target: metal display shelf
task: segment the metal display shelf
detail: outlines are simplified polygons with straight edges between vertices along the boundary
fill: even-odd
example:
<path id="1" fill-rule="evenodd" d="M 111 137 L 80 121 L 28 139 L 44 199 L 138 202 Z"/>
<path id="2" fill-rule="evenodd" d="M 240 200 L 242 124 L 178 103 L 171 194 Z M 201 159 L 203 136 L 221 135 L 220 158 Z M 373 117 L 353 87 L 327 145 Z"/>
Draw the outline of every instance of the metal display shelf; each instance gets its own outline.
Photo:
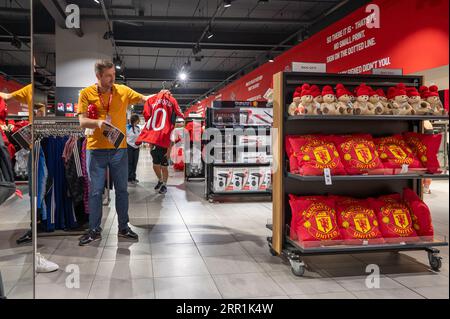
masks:
<path id="1" fill-rule="evenodd" d="M 357 181 L 384 180 L 405 180 L 412 179 L 410 180 L 419 179 L 429 179 L 444 180 L 449 179 L 449 175 L 445 174 L 398 174 L 396 175 L 336 175 L 332 176 L 332 181 Z M 325 176 L 303 176 L 295 174 L 290 173 L 286 173 L 286 177 L 290 179 L 296 180 L 302 182 L 318 182 L 325 181 Z"/>
<path id="2" fill-rule="evenodd" d="M 447 240 L 398 244 L 360 245 L 356 246 L 342 245 L 327 247 L 305 248 L 290 239 L 287 230 L 292 218 L 292 213 L 289 203 L 289 194 L 300 196 L 323 195 L 334 195 L 367 198 L 403 192 L 405 188 L 413 189 L 420 197 L 422 194 L 422 179 L 428 178 L 437 179 L 449 179 L 449 174 L 430 174 L 412 173 L 397 175 L 366 175 L 332 176 L 332 185 L 325 185 L 325 176 L 302 176 L 288 173 L 288 160 L 285 147 L 285 136 L 292 135 L 322 134 L 326 135 L 367 133 L 375 137 L 387 136 L 409 132 L 424 132 L 424 121 L 448 121 L 448 116 L 386 116 L 320 116 L 312 115 L 288 116 L 287 110 L 296 87 L 304 83 L 335 86 L 340 83 L 351 91 L 364 82 L 375 89 L 383 88 L 385 91 L 389 87 L 402 83 L 410 87 L 419 88 L 423 82 L 423 76 L 397 76 L 311 73 L 281 72 L 274 75 L 274 128 L 278 133 L 274 140 L 273 159 L 280 165 L 273 175 L 273 222 L 266 227 L 272 230 L 272 236 L 267 238 L 271 254 L 280 256 L 289 260 L 293 273 L 298 276 L 303 276 L 306 266 L 302 259 L 305 256 L 381 252 L 395 252 L 409 250 L 422 250 L 427 251 L 431 269 L 438 271 L 443 265 L 438 251 L 435 247 L 449 246 Z"/>
<path id="3" fill-rule="evenodd" d="M 362 116 L 354 115 L 348 115 L 350 116 L 342 115 L 299 115 L 297 116 L 287 116 L 287 121 L 310 120 L 333 121 L 371 121 L 421 121 L 429 120 L 430 121 L 437 120 L 449 120 L 449 116 L 416 115 L 418 116 L 408 115 L 360 115 Z"/>
<path id="4" fill-rule="evenodd" d="M 218 192 L 214 192 L 214 194 L 219 195 L 234 195 L 232 194 L 240 195 L 244 195 L 242 194 L 249 195 L 261 195 L 268 196 L 272 194 L 271 191 L 267 190 L 268 191 L 228 191 L 230 192 L 224 191 Z"/>
<path id="5" fill-rule="evenodd" d="M 271 163 L 213 163 L 215 167 L 265 167 L 270 166 L 273 164 Z"/>
<path id="6" fill-rule="evenodd" d="M 263 196 L 269 199 L 271 195 L 271 190 L 257 191 L 215 191 L 214 182 L 214 168 L 245 168 L 254 169 L 259 167 L 269 169 L 272 163 L 245 163 L 239 162 L 238 154 L 241 150 L 258 151 L 266 150 L 267 155 L 270 150 L 269 146 L 260 147 L 256 146 L 237 146 L 238 136 L 245 135 L 262 135 L 266 136 L 270 134 L 271 130 L 271 126 L 265 125 L 252 125 L 230 124 L 221 124 L 214 120 L 214 113 L 216 110 L 223 111 L 230 108 L 222 108 L 218 109 L 212 108 L 207 108 L 206 119 L 206 127 L 209 129 L 218 129 L 222 134 L 221 143 L 212 147 L 211 159 L 215 159 L 214 155 L 219 155 L 218 161 L 232 160 L 231 163 L 222 162 L 218 163 L 213 160 L 207 162 L 205 176 L 206 181 L 205 186 L 205 197 L 212 203 L 216 197 L 225 197 Z M 224 133 L 229 133 L 232 137 L 227 146 L 224 142 L 225 138 Z M 246 134 L 241 131 L 247 128 L 253 128 L 255 132 L 251 134 Z M 230 159 L 223 157 L 226 149 L 230 152 Z M 216 138 L 213 134 L 211 137 Z M 203 141 L 206 143 L 209 141 Z"/>
<path id="7" fill-rule="evenodd" d="M 184 171 L 185 181 L 187 182 L 191 180 L 205 180 L 205 163 L 202 156 L 200 154 L 200 163 L 191 163 L 191 159 L 187 160 L 188 153 L 187 153 L 185 148 L 183 153 L 184 157 Z M 187 117 L 185 120 L 185 126 L 188 122 L 195 121 L 201 121 L 202 123 L 206 119 L 202 117 Z M 189 148 L 191 151 L 188 156 L 192 156 L 191 152 L 194 150 L 195 143 L 189 138 Z M 204 145 L 203 140 L 199 143 L 201 148 L 200 153 Z M 201 167 L 201 169 L 198 168 Z"/>

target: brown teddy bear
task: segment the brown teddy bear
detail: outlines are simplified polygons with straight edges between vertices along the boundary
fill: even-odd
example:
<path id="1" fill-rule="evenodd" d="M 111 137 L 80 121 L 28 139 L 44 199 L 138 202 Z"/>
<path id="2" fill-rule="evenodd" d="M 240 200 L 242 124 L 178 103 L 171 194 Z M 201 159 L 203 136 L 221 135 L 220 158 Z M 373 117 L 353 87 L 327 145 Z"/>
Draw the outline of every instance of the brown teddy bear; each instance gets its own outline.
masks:
<path id="1" fill-rule="evenodd" d="M 420 115 L 429 115 L 433 114 L 431 107 L 431 106 L 428 102 L 423 100 L 418 90 L 414 87 L 408 87 L 406 91 L 408 97 L 408 101 L 409 103 L 413 108 L 415 112 L 415 114 Z"/>
<path id="2" fill-rule="evenodd" d="M 374 111 L 375 115 L 381 115 L 385 112 L 383 103 L 382 105 L 380 98 L 381 99 L 377 91 L 371 89 L 369 96 L 369 101 L 374 107 Z"/>
<path id="3" fill-rule="evenodd" d="M 321 110 L 323 115 L 339 115 L 337 108 L 336 97 L 331 86 L 325 86 L 322 91 L 323 101 L 321 105 Z"/>
<path id="4" fill-rule="evenodd" d="M 323 102 L 323 97 L 319 87 L 316 85 L 312 85 L 310 89 L 312 94 L 315 106 L 314 114 L 319 115 L 323 114 L 320 107 Z"/>
<path id="5" fill-rule="evenodd" d="M 344 115 L 352 115 L 353 113 L 353 104 L 351 101 L 352 93 L 346 89 L 344 85 L 339 83 L 336 87 L 336 93 L 338 102 L 337 103 L 337 110 L 339 114 Z"/>
<path id="6" fill-rule="evenodd" d="M 376 92 L 378 95 L 380 99 L 380 102 L 383 106 L 384 110 L 383 114 L 389 114 L 390 110 L 389 109 L 389 104 L 388 99 L 386 96 L 384 90 L 380 88 L 381 89 L 376 90 Z"/>
<path id="7" fill-rule="evenodd" d="M 440 99 L 438 91 L 438 87 L 435 85 L 433 85 L 428 88 L 428 90 L 424 90 L 424 94 L 423 96 L 430 105 L 432 112 L 433 115 L 446 115 L 447 112 L 446 112 Z"/>
<path id="8" fill-rule="evenodd" d="M 357 99 L 355 103 L 354 104 L 354 109 L 353 111 L 354 115 L 375 115 L 375 111 L 374 110 L 375 108 L 373 104 L 369 102 L 370 94 L 370 89 L 367 85 L 363 84 L 361 84 L 356 90 Z"/>
<path id="9" fill-rule="evenodd" d="M 301 94 L 301 101 L 298 107 L 297 112 L 297 113 L 301 115 L 306 114 L 311 115 L 318 114 L 316 113 L 315 112 L 316 108 L 311 90 L 309 85 L 307 86 L 304 85 Z"/>
<path id="10" fill-rule="evenodd" d="M 288 114 L 292 116 L 297 115 L 297 110 L 301 100 L 301 95 L 302 87 L 297 87 L 294 93 L 293 97 L 293 101 L 289 106 L 288 110 Z"/>
<path id="11" fill-rule="evenodd" d="M 390 104 L 393 111 L 393 115 L 414 115 L 415 113 L 413 108 L 408 102 L 408 98 L 404 84 L 398 84 L 397 87 L 391 88 L 390 87 L 391 96 L 391 100 Z"/>

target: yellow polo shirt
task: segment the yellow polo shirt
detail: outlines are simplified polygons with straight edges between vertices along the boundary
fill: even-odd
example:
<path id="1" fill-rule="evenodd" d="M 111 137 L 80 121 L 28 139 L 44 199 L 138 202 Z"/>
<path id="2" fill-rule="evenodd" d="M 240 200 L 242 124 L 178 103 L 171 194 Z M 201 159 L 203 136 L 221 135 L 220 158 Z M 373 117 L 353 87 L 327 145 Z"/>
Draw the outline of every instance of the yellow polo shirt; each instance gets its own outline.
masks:
<path id="1" fill-rule="evenodd" d="M 12 97 L 16 100 L 20 102 L 20 103 L 27 104 L 29 113 L 29 119 L 31 122 L 31 113 L 33 112 L 32 103 L 32 93 L 33 89 L 32 84 L 29 84 L 21 89 L 11 93 Z"/>
<path id="2" fill-rule="evenodd" d="M 122 131 L 122 133 L 126 136 L 127 113 L 127 109 L 129 105 L 138 103 L 142 101 L 143 96 L 125 85 L 114 84 L 113 89 L 113 94 L 109 112 L 112 124 Z M 82 90 L 80 93 L 78 105 L 78 114 L 87 113 L 89 104 L 93 104 L 96 105 L 98 111 L 99 119 L 105 120 L 107 116 L 107 110 L 103 108 L 107 108 L 111 93 L 109 92 L 102 94 L 102 96 L 104 107 L 103 106 L 98 93 L 97 85 L 93 85 Z M 87 137 L 87 149 L 91 150 L 102 149 L 114 149 L 114 146 L 102 135 L 102 131 L 97 128 L 92 136 Z M 125 137 L 119 148 L 127 148 L 127 143 Z"/>

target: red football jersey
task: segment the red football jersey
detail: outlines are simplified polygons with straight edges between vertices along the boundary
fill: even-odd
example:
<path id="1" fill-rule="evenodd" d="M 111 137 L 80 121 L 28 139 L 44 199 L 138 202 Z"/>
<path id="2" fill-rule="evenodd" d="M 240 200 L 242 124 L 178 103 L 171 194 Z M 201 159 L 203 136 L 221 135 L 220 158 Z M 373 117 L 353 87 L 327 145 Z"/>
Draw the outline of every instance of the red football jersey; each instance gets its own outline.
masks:
<path id="1" fill-rule="evenodd" d="M 145 105 L 143 114 L 146 122 L 146 124 L 140 135 L 136 141 L 136 145 L 139 145 L 143 143 L 147 143 L 166 148 L 170 147 L 171 141 L 171 134 L 174 128 L 174 124 L 172 121 L 173 111 L 179 117 L 185 118 L 175 98 L 168 94 L 160 93 L 148 99 Z"/>

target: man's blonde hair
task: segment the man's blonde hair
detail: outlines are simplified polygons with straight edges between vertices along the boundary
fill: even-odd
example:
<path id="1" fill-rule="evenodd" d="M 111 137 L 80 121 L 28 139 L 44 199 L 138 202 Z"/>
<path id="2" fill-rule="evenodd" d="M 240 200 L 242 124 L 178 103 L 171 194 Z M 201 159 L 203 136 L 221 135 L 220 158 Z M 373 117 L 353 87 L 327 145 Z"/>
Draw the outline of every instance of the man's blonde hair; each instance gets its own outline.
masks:
<path id="1" fill-rule="evenodd" d="M 110 60 L 98 60 L 95 65 L 95 73 L 100 75 L 103 74 L 104 70 L 114 68 L 114 63 Z"/>

